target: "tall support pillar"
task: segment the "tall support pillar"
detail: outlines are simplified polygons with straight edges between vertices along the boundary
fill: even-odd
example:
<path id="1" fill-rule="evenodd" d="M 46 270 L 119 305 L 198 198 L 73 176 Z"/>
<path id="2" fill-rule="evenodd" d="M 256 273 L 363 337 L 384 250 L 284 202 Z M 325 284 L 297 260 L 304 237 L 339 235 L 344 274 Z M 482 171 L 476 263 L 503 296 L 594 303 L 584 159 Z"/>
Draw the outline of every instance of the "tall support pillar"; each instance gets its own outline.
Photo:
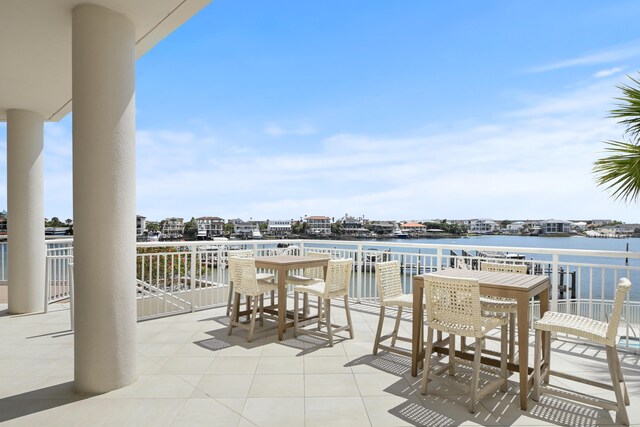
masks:
<path id="1" fill-rule="evenodd" d="M 40 114 L 27 110 L 13 109 L 7 111 L 7 184 L 8 234 L 8 308 L 10 313 L 29 313 L 43 311 L 45 295 L 45 250 L 44 227 L 43 166 L 43 137 L 44 119 Z"/>
<path id="2" fill-rule="evenodd" d="M 72 16 L 73 174 L 75 306 L 75 387 L 78 392 L 102 393 L 133 383 L 136 379 L 136 315 L 135 282 L 136 251 L 135 210 L 135 39 L 134 24 L 124 15 L 99 6 L 84 4 L 74 8 Z"/>

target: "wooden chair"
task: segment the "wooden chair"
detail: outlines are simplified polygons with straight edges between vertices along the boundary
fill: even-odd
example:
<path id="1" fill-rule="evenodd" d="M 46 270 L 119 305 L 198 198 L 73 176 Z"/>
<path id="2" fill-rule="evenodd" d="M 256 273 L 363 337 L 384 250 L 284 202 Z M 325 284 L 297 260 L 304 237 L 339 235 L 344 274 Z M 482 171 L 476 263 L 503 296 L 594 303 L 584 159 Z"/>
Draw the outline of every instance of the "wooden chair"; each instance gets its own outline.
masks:
<path id="1" fill-rule="evenodd" d="M 324 281 L 325 277 L 324 272 L 324 267 L 308 267 L 303 270 L 303 275 L 288 275 L 286 279 L 287 285 L 300 286 L 305 286 Z M 331 253 L 317 252 L 310 251 L 306 253 L 306 256 L 317 258 L 331 259 Z M 303 311 L 305 315 L 309 314 L 308 294 L 305 293 L 303 299 Z M 321 304 L 320 297 L 318 303 Z"/>
<path id="2" fill-rule="evenodd" d="M 249 330 L 247 341 L 252 341 L 254 331 L 256 318 L 258 309 L 260 310 L 260 321 L 262 326 L 264 317 L 264 294 L 273 291 L 277 288 L 277 284 L 273 284 L 273 279 L 258 279 L 254 258 L 229 257 L 229 267 L 232 272 L 236 282 L 234 289 L 234 303 L 229 322 L 228 335 L 231 335 L 233 327 L 240 327 Z M 251 316 L 249 325 L 242 323 L 237 320 L 240 307 L 240 296 L 247 296 L 247 309 L 251 309 Z"/>
<path id="3" fill-rule="evenodd" d="M 509 363 L 514 363 L 515 359 L 515 322 L 517 315 L 517 302 L 515 299 L 492 296 L 480 296 L 481 309 L 486 312 L 503 313 L 508 315 L 508 359 Z M 480 265 L 480 271 L 515 273 L 522 274 L 527 274 L 527 265 L 502 264 L 496 263 L 483 262 Z"/>
<path id="4" fill-rule="evenodd" d="M 471 383 L 467 386 L 459 383 L 454 383 L 467 391 L 470 396 L 469 411 L 474 414 L 477 401 L 486 395 L 500 388 L 505 393 L 507 389 L 507 332 L 506 328 L 507 322 L 505 316 L 483 316 L 481 311 L 479 289 L 479 283 L 477 279 L 468 279 L 431 275 L 425 276 L 426 309 L 426 322 L 428 329 L 424 367 L 421 389 L 422 394 L 427 394 L 428 380 L 448 370 L 450 375 L 455 375 L 455 335 L 475 338 L 475 350 Z M 498 326 L 502 328 L 500 370 L 500 377 L 491 381 L 481 389 L 478 388 L 482 347 L 482 341 L 488 332 Z M 447 364 L 437 369 L 433 374 L 429 372 L 429 364 L 433 347 L 433 330 L 449 333 L 449 360 Z"/>
<path id="5" fill-rule="evenodd" d="M 348 297 L 351 274 L 353 269 L 353 259 L 341 259 L 339 260 L 329 260 L 327 275 L 324 281 L 314 283 L 310 285 L 302 285 L 294 286 L 294 336 L 297 337 L 298 333 L 304 333 L 328 337 L 330 346 L 333 346 L 333 335 L 338 332 L 348 330 L 352 340 L 354 336 L 353 327 L 350 314 Z M 298 294 L 301 292 L 319 297 L 317 327 L 316 331 L 301 328 L 306 325 L 315 320 L 308 320 L 304 322 L 299 321 Z M 331 323 L 331 299 L 343 297 L 344 301 L 347 321 L 347 325 L 343 326 L 335 325 Z M 328 329 L 326 333 L 319 331 L 323 325 Z"/>
<path id="6" fill-rule="evenodd" d="M 236 280 L 233 269 L 229 268 L 229 288 L 228 299 L 227 303 L 226 316 L 230 316 L 232 302 L 234 293 L 233 291 L 234 287 L 234 283 Z M 253 257 L 254 255 L 253 250 L 229 250 L 228 253 L 228 260 L 232 257 Z M 264 280 L 273 279 L 275 275 L 267 273 L 258 273 L 257 276 L 258 280 Z"/>
<path id="7" fill-rule="evenodd" d="M 609 322 L 603 322 L 572 314 L 547 311 L 542 318 L 534 323 L 535 334 L 534 367 L 534 385 L 532 398 L 537 401 L 541 394 L 549 394 L 577 401 L 617 412 L 623 424 L 629 425 L 629 420 L 626 408 L 630 403 L 627 389 L 616 348 L 616 339 L 624 301 L 631 286 L 629 279 L 622 278 L 619 282 L 615 295 L 613 310 Z M 608 365 L 612 384 L 606 384 L 593 381 L 565 373 L 550 370 L 550 332 L 560 332 L 586 339 L 591 342 L 605 346 Z M 615 402 L 584 394 L 577 391 L 549 385 L 551 374 L 558 377 L 613 391 L 616 398 Z M 542 353 L 542 333 L 546 334 L 544 360 Z"/>
<path id="8" fill-rule="evenodd" d="M 376 282 L 380 303 L 380 312 L 377 330 L 373 348 L 373 355 L 377 354 L 379 348 L 388 351 L 404 355 L 410 354 L 405 350 L 395 347 L 396 340 L 411 342 L 411 338 L 398 336 L 399 329 L 403 308 L 413 309 L 413 295 L 403 293 L 399 260 L 394 261 L 380 262 L 375 264 L 375 272 Z M 394 328 L 392 333 L 381 337 L 386 307 L 397 307 L 397 313 Z M 390 338 L 392 340 L 390 346 L 380 344 Z"/>

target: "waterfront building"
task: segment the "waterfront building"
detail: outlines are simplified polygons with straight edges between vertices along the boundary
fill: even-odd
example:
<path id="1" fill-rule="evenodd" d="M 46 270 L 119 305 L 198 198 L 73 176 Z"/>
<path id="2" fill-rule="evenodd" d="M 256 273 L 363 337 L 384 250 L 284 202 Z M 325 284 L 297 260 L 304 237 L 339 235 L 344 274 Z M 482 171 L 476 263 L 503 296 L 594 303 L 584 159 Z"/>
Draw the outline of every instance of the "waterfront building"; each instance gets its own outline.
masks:
<path id="1" fill-rule="evenodd" d="M 569 221 L 563 220 L 555 220 L 551 219 L 549 220 L 541 221 L 540 225 L 541 227 L 541 232 L 545 234 L 564 234 L 572 232 L 573 228 L 573 223 Z"/>
<path id="2" fill-rule="evenodd" d="M 471 233 L 482 234 L 486 234 L 495 232 L 499 230 L 499 224 L 493 220 L 489 219 L 470 219 L 466 225 Z"/>
<path id="3" fill-rule="evenodd" d="M 196 222 L 198 231 L 197 238 L 212 238 L 216 236 L 220 236 L 223 234 L 224 224 L 224 219 L 219 217 L 213 216 L 208 216 L 204 217 L 195 218 Z"/>
<path id="4" fill-rule="evenodd" d="M 174 238 L 179 238 L 183 236 L 184 230 L 184 222 L 183 218 L 172 217 L 164 220 L 164 223 L 162 228 L 162 232 L 165 237 Z"/>
<path id="5" fill-rule="evenodd" d="M 508 233 L 512 234 L 516 234 L 521 232 L 525 225 L 525 221 L 515 221 L 510 223 L 505 227 L 505 231 Z"/>
<path id="6" fill-rule="evenodd" d="M 239 218 L 231 219 L 230 218 L 229 223 L 233 224 L 234 228 L 233 234 L 240 237 L 248 237 L 252 236 L 253 231 L 256 227 L 251 222 L 245 221 Z"/>
<path id="7" fill-rule="evenodd" d="M 136 235 L 139 236 L 143 234 L 146 229 L 146 217 L 141 215 L 136 215 Z"/>
<path id="8" fill-rule="evenodd" d="M 352 216 L 346 215 L 342 218 L 342 225 L 344 234 L 348 236 L 357 237 L 362 237 L 367 236 L 371 233 L 364 227 L 365 221 L 364 217 L 356 218 Z"/>
<path id="9" fill-rule="evenodd" d="M 373 232 L 380 235 L 388 235 L 392 234 L 397 225 L 396 221 L 376 221 L 371 223 L 371 227 Z"/>
<path id="10" fill-rule="evenodd" d="M 400 225 L 401 231 L 407 234 L 412 237 L 422 236 L 426 234 L 428 228 L 424 225 L 416 222 L 407 222 Z"/>
<path id="11" fill-rule="evenodd" d="M 290 219 L 288 220 L 267 220 L 267 233 L 273 236 L 280 237 L 285 237 L 290 235 L 292 231 L 292 221 L 294 221 Z"/>
<path id="12" fill-rule="evenodd" d="M 332 220 L 330 217 L 322 216 L 309 216 L 304 218 L 307 225 L 307 234 L 324 235 L 331 235 L 331 224 Z"/>

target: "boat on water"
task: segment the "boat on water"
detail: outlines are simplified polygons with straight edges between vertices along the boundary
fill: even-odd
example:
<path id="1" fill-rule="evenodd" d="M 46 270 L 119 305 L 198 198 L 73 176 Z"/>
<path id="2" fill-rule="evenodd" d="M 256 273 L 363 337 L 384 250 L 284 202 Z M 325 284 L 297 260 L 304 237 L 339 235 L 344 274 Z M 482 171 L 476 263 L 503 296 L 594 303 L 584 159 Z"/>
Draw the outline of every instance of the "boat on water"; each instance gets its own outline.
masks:
<path id="1" fill-rule="evenodd" d="M 394 229 L 392 234 L 394 238 L 401 239 L 406 239 L 410 236 L 408 234 L 404 232 L 396 225 L 396 226 Z"/>
<path id="2" fill-rule="evenodd" d="M 254 228 L 256 229 L 253 229 L 251 237 L 252 240 L 258 240 L 263 239 L 263 237 L 258 228 Z"/>

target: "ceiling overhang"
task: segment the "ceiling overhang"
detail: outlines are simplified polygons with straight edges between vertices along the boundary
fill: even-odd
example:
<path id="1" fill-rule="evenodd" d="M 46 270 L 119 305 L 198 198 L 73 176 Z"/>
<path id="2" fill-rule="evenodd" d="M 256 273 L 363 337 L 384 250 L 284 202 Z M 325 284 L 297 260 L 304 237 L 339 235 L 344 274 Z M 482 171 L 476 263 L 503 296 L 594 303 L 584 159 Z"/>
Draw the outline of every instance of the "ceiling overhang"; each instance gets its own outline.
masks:
<path id="1" fill-rule="evenodd" d="M 122 13 L 134 23 L 136 30 L 136 58 L 140 57 L 207 5 L 211 0 L 41 0 L 3 0 L 0 4 L 0 57 L 2 61 L 0 68 L 0 121 L 6 121 L 7 109 L 25 109 L 39 113 L 48 121 L 58 121 L 72 110 L 72 67 L 71 55 L 72 11 L 75 6 L 86 3 L 97 5 Z"/>

